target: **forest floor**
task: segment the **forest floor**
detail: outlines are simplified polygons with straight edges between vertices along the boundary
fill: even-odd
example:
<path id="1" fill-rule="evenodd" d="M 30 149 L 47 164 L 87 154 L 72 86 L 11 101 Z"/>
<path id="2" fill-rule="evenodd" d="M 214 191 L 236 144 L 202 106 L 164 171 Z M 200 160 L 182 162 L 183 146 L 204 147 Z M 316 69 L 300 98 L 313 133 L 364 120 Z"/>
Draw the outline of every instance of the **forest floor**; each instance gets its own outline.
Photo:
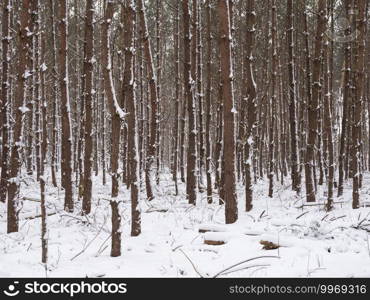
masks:
<path id="1" fill-rule="evenodd" d="M 355 210 L 351 209 L 351 185 L 346 186 L 344 196 L 336 200 L 335 209 L 329 213 L 325 212 L 322 205 L 325 201 L 323 188 L 318 191 L 318 205 L 302 207 L 305 199 L 292 193 L 288 184 L 284 186 L 278 185 L 273 200 L 267 197 L 267 182 L 261 181 L 255 186 L 253 211 L 244 213 L 244 194 L 242 185 L 238 187 L 239 207 L 239 219 L 236 224 L 224 225 L 224 207 L 217 204 L 206 204 L 206 193 L 199 193 L 197 207 L 187 204 L 185 197 L 185 185 L 179 185 L 179 196 L 174 196 L 174 185 L 169 175 L 162 175 L 160 186 L 155 188 L 156 199 L 151 202 L 141 201 L 142 219 L 142 234 L 138 237 L 130 237 L 130 213 L 129 192 L 122 186 L 120 192 L 122 219 L 122 257 L 110 258 L 110 207 L 109 203 L 110 185 L 102 186 L 100 176 L 94 179 L 92 213 L 87 217 L 79 215 L 81 203 L 76 203 L 76 213 L 70 214 L 63 211 L 63 193 L 49 186 L 47 197 L 48 214 L 49 258 L 47 269 L 41 263 L 40 215 L 39 185 L 31 181 L 22 185 L 23 207 L 20 213 L 20 233 L 6 234 L 6 206 L 0 203 L 0 277 L 209 277 L 370 277 L 370 174 L 366 174 L 361 195 L 362 208 Z M 276 249 L 264 250 L 261 241 L 269 242 L 264 244 Z M 223 245 L 207 245 L 205 241 L 215 244 Z"/>

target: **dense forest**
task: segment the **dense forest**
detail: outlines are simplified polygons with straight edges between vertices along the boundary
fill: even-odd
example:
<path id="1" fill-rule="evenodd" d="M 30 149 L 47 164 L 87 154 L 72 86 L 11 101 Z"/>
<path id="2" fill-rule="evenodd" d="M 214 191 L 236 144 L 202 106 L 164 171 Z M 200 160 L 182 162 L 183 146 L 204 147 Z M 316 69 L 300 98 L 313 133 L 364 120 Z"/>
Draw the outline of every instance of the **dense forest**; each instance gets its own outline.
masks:
<path id="1" fill-rule="evenodd" d="M 290 193 L 284 203 L 301 204 L 300 209 L 317 209 L 325 217 L 348 203 L 351 213 L 364 209 L 358 217 L 357 230 L 369 231 L 368 208 L 370 156 L 370 66 L 369 1 L 365 0 L 86 0 L 3 0 L 0 5 L 1 29 L 0 157 L 1 167 L 0 201 L 4 235 L 22 231 L 22 219 L 34 220 L 41 238 L 42 263 L 48 262 L 49 222 L 55 215 L 68 216 L 83 225 L 94 223 L 93 216 L 99 207 L 109 216 L 110 256 L 117 257 L 122 255 L 122 227 L 128 228 L 132 237 L 140 236 L 145 230 L 142 225 L 149 213 L 162 214 L 169 210 L 154 204 L 160 202 L 174 205 L 169 199 L 178 199 L 188 212 L 192 207 L 225 211 L 222 219 L 225 224 L 241 223 L 240 217 L 252 214 L 261 220 L 268 212 L 257 210 L 259 201 L 281 202 L 281 189 Z M 26 205 L 37 205 L 36 214 L 21 217 Z M 211 239 L 208 243 L 226 242 Z M 56 209 L 49 209 L 51 201 Z"/>

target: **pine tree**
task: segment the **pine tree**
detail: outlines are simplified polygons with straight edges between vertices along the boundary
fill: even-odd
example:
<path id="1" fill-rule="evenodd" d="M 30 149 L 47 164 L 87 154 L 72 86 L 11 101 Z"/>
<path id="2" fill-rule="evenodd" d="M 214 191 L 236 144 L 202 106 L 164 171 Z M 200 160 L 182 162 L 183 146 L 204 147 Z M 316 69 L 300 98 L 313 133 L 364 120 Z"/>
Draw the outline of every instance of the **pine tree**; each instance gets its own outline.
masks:
<path id="1" fill-rule="evenodd" d="M 235 167 L 236 162 L 235 159 L 235 115 L 236 111 L 234 102 L 233 87 L 233 68 L 231 56 L 232 55 L 230 18 L 229 1 L 218 0 L 218 14 L 220 22 L 219 38 L 221 57 L 221 69 L 223 92 L 224 112 L 224 137 L 223 141 L 224 147 L 224 170 L 225 174 L 223 182 L 224 187 L 225 215 L 226 224 L 237 222 L 238 216 L 236 188 Z"/>

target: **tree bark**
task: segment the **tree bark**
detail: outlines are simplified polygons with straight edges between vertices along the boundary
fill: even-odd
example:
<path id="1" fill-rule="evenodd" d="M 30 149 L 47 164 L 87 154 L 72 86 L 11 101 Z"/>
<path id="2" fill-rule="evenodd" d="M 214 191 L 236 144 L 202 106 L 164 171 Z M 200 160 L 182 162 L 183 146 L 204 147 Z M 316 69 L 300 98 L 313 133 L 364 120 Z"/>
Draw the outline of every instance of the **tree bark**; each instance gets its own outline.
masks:
<path id="1" fill-rule="evenodd" d="M 365 71 L 364 67 L 365 59 L 366 31 L 366 1 L 357 1 L 355 4 L 355 11 L 357 11 L 355 22 L 357 32 L 355 41 L 356 47 L 354 62 L 355 78 L 354 82 L 355 86 L 353 117 L 352 138 L 352 150 L 353 188 L 352 197 L 352 208 L 357 210 L 360 206 L 360 196 L 359 192 L 360 186 L 360 169 L 361 147 L 362 143 L 361 136 L 361 122 L 364 85 Z"/>
<path id="2" fill-rule="evenodd" d="M 305 174 L 306 196 L 307 202 L 316 202 L 314 183 L 313 182 L 313 170 L 315 166 L 315 146 L 317 141 L 318 119 L 317 117 L 319 112 L 319 102 L 321 87 L 320 79 L 321 75 L 321 55 L 323 44 L 323 35 L 326 29 L 327 23 L 326 4 L 326 0 L 318 0 L 317 24 L 314 48 L 313 68 L 312 79 L 312 97 L 308 103 L 308 131 L 307 146 L 305 164 Z"/>
<path id="3" fill-rule="evenodd" d="M 245 179 L 246 211 L 250 211 L 253 207 L 252 203 L 253 199 L 253 191 L 251 171 L 252 153 L 253 145 L 254 141 L 253 132 L 256 126 L 257 117 L 256 96 L 256 84 L 254 79 L 253 64 L 253 52 L 255 33 L 256 16 L 255 13 L 255 0 L 248 0 L 247 5 L 247 31 L 246 36 L 245 65 L 246 74 L 245 74 L 247 82 L 246 94 L 247 118 L 247 125 L 245 131 L 245 159 L 246 161 L 244 165 L 245 171 Z"/>
<path id="4" fill-rule="evenodd" d="M 197 155 L 196 138 L 195 115 L 195 110 L 194 93 L 195 85 L 194 78 L 191 76 L 195 74 L 195 69 L 194 62 L 191 58 L 191 47 L 193 38 L 190 32 L 190 13 L 189 0 L 183 0 L 184 46 L 184 71 L 185 93 L 185 97 L 187 100 L 188 122 L 188 143 L 186 179 L 186 193 L 189 204 L 196 204 L 196 186 L 197 182 L 196 177 L 196 159 Z"/>
<path id="5" fill-rule="evenodd" d="M 299 192 L 300 190 L 300 186 L 298 170 L 298 162 L 297 139 L 297 135 L 296 102 L 296 88 L 295 69 L 294 58 L 295 60 L 294 45 L 295 47 L 294 38 L 294 19 L 293 4 L 293 0 L 287 0 L 287 28 L 286 32 L 289 57 L 288 69 L 289 77 L 289 96 L 290 100 L 289 105 L 290 132 L 291 148 L 291 168 L 292 190 Z"/>
<path id="6" fill-rule="evenodd" d="M 131 236 L 138 236 L 141 232 L 141 220 L 139 204 L 139 167 L 138 160 L 139 156 L 138 151 L 137 113 L 136 110 L 136 99 L 135 95 L 136 79 L 134 64 L 135 59 L 135 48 L 134 39 L 136 12 L 135 2 L 132 0 L 125 6 L 125 26 L 127 30 L 127 36 L 126 36 L 128 43 L 125 52 L 126 59 L 125 64 L 125 75 L 130 79 L 125 91 L 128 116 L 127 124 L 128 126 L 128 157 L 130 172 L 131 206 L 131 214 L 132 218 L 131 223 Z"/>
<path id="7" fill-rule="evenodd" d="M 92 125 L 93 85 L 93 57 L 94 35 L 93 25 L 94 9 L 92 0 L 86 0 L 86 7 L 85 30 L 85 40 L 86 46 L 84 56 L 84 73 L 86 87 L 85 90 L 85 122 L 84 143 L 85 147 L 84 156 L 83 192 L 82 207 L 83 214 L 89 214 L 91 210 L 92 184 L 92 152 L 93 148 L 92 131 Z"/>
<path id="8" fill-rule="evenodd" d="M 0 191 L 0 201 L 5 203 L 6 199 L 7 190 L 8 184 L 8 178 L 9 174 L 8 163 L 10 151 L 9 138 L 9 131 L 10 127 L 9 120 L 9 108 L 10 104 L 9 89 L 9 55 L 10 33 L 9 29 L 10 17 L 10 9 L 12 8 L 9 4 L 9 0 L 5 0 L 3 4 L 4 6 L 2 17 L 2 72 L 0 101 L 1 117 L 0 115 L 1 120 L 0 127 L 2 131 L 2 141 L 1 166 Z"/>
<path id="9" fill-rule="evenodd" d="M 223 92 L 224 112 L 224 174 L 225 172 L 223 184 L 224 185 L 225 217 L 226 224 L 230 224 L 236 222 L 238 218 L 238 214 L 236 188 L 235 167 L 235 147 L 236 143 L 235 138 L 235 116 L 236 110 L 234 105 L 233 84 L 233 74 L 231 37 L 229 1 L 219 0 L 218 3 L 218 12 L 220 23 L 220 36 L 221 68 Z"/>
<path id="10" fill-rule="evenodd" d="M 30 76 L 30 70 L 27 69 L 28 64 L 27 63 L 28 50 L 31 46 L 31 40 L 28 34 L 28 30 L 31 21 L 31 17 L 29 13 L 30 7 L 30 0 L 22 0 L 20 15 L 20 20 L 18 33 L 19 37 L 19 56 L 16 69 L 17 73 L 17 82 L 14 99 L 14 105 L 15 111 L 13 135 L 13 144 L 11 145 L 10 168 L 9 177 L 7 215 L 7 233 L 18 232 L 19 218 L 18 220 L 19 208 L 20 177 L 21 163 L 21 156 L 23 149 L 23 120 L 25 113 L 27 110 L 25 104 L 25 93 L 27 81 Z"/>
<path id="11" fill-rule="evenodd" d="M 152 178 L 153 176 L 152 171 L 155 159 L 156 150 L 157 144 L 156 146 L 157 126 L 157 106 L 158 102 L 157 87 L 157 82 L 156 73 L 154 69 L 152 53 L 151 45 L 150 41 L 149 36 L 144 5 L 143 0 L 138 0 L 137 4 L 138 4 L 139 15 L 141 27 L 143 34 L 144 54 L 146 59 L 149 82 L 150 92 L 151 122 L 150 120 L 150 138 L 148 138 L 147 153 L 146 178 L 146 185 L 147 199 L 150 201 L 154 199 L 152 188 Z"/>

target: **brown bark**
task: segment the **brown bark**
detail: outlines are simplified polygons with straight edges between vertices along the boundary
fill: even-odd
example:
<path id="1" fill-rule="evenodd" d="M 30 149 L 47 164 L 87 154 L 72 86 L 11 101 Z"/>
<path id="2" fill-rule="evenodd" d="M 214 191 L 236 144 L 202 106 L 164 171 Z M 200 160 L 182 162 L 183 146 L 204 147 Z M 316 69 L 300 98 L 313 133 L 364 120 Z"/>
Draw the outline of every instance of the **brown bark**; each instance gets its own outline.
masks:
<path id="1" fill-rule="evenodd" d="M 70 109 L 69 90 L 68 67 L 68 50 L 67 35 L 68 29 L 67 6 L 67 0 L 61 0 L 59 3 L 59 9 L 58 16 L 60 37 L 59 60 L 59 78 L 61 97 L 61 101 L 60 106 L 62 127 L 61 150 L 61 164 L 62 178 L 64 178 L 64 183 L 65 195 L 64 206 L 66 211 L 72 212 L 74 207 L 73 199 L 72 180 L 72 142 Z"/>
<path id="2" fill-rule="evenodd" d="M 8 165 L 8 161 L 10 152 L 9 141 L 9 117 L 8 119 L 10 101 L 9 92 L 9 64 L 8 60 L 10 39 L 9 22 L 10 24 L 10 11 L 11 7 L 9 4 L 9 0 L 5 0 L 3 4 L 4 6 L 2 17 L 2 67 L 0 103 L 0 107 L 1 113 L 0 118 L 1 120 L 0 125 L 2 136 L 1 168 L 0 189 L 0 201 L 5 203 L 6 199 L 7 190 L 8 184 L 8 171 L 9 173 Z"/>
<path id="3" fill-rule="evenodd" d="M 220 24 L 219 38 L 221 57 L 221 68 L 223 92 L 224 111 L 224 174 L 225 172 L 223 184 L 224 186 L 225 216 L 225 220 L 227 224 L 233 223 L 237 221 L 238 217 L 235 170 L 235 147 L 236 143 L 235 138 L 235 111 L 233 89 L 233 72 L 232 59 L 231 34 L 229 1 L 219 0 L 218 3 L 218 12 Z"/>
<path id="4" fill-rule="evenodd" d="M 195 73 L 195 62 L 191 58 L 191 47 L 193 38 L 190 32 L 190 13 L 189 0 L 183 0 L 184 46 L 184 71 L 185 93 L 185 97 L 187 100 L 188 122 L 188 141 L 187 164 L 186 192 L 187 198 L 190 204 L 196 204 L 196 186 L 197 182 L 196 177 L 196 159 L 197 155 L 196 140 L 195 113 L 195 103 L 194 94 L 195 84 L 193 76 Z"/>
<path id="5" fill-rule="evenodd" d="M 13 143 L 11 146 L 10 167 L 9 177 L 7 215 L 7 232 L 9 233 L 18 231 L 19 198 L 20 186 L 20 177 L 22 147 L 23 127 L 23 119 L 26 111 L 25 104 L 25 93 L 27 81 L 29 77 L 29 70 L 27 70 L 27 60 L 28 50 L 31 46 L 31 42 L 27 28 L 29 28 L 31 17 L 29 13 L 30 7 L 30 0 L 23 0 L 21 5 L 20 16 L 20 21 L 18 33 L 19 39 L 19 47 L 18 60 L 16 69 L 17 73 L 17 81 L 14 99 L 15 117 L 14 116 Z"/>
<path id="6" fill-rule="evenodd" d="M 126 104 L 128 115 L 127 121 L 128 129 L 128 157 L 130 173 L 131 205 L 131 236 L 138 236 L 141 232 L 141 218 L 139 206 L 139 185 L 138 142 L 137 122 L 136 99 L 135 94 L 136 78 L 134 66 L 135 48 L 134 41 L 134 37 L 136 13 L 136 8 L 135 3 L 130 1 L 130 3 L 125 5 L 125 24 L 127 32 L 127 36 L 126 36 L 128 43 L 125 49 L 125 75 L 130 79 L 125 91 Z"/>
<path id="7" fill-rule="evenodd" d="M 48 257 L 48 245 L 47 226 L 46 197 L 46 190 L 45 167 L 47 160 L 48 137 L 47 124 L 47 102 L 45 98 L 45 75 L 47 69 L 45 63 L 45 46 L 46 42 L 44 33 L 41 33 L 40 39 L 41 41 L 41 57 L 42 61 L 41 70 L 41 96 L 40 100 L 41 112 L 41 131 L 40 164 L 40 177 L 41 209 L 41 246 L 42 250 L 41 259 L 42 263 L 46 264 Z"/>
<path id="8" fill-rule="evenodd" d="M 52 61 L 52 83 L 51 94 L 52 104 L 51 129 L 51 148 L 52 146 L 51 155 L 51 171 L 52 183 L 54 187 L 57 187 L 56 173 L 57 163 L 56 161 L 57 157 L 57 140 L 56 142 L 57 136 L 57 121 L 56 117 L 57 111 L 57 90 L 58 86 L 57 69 L 56 45 L 55 36 L 56 36 L 55 19 L 56 10 L 57 6 L 55 6 L 55 2 L 52 0 L 50 0 L 48 10 L 49 8 L 50 18 L 51 33 L 50 37 L 52 46 L 51 52 L 52 51 L 51 59 Z"/>
<path id="9" fill-rule="evenodd" d="M 324 114 L 323 118 L 324 126 L 324 131 L 327 141 L 327 167 L 328 171 L 327 178 L 327 182 L 328 194 L 326 206 L 326 210 L 329 211 L 333 208 L 333 198 L 334 176 L 334 149 L 332 127 L 332 112 L 331 110 L 332 92 L 330 84 L 330 73 L 331 71 L 330 66 L 329 43 L 330 42 L 326 41 L 324 47 L 324 65 L 325 63 L 324 72 L 324 82 L 325 86 L 324 105 Z"/>
<path id="10" fill-rule="evenodd" d="M 269 171 L 268 175 L 269 181 L 269 187 L 268 196 L 272 198 L 273 197 L 274 183 L 274 176 L 275 160 L 276 158 L 274 154 L 276 129 L 275 131 L 276 117 L 277 87 L 277 67 L 278 62 L 277 51 L 277 13 L 276 0 L 272 0 L 271 5 L 271 33 L 272 45 L 271 76 L 271 87 L 272 85 L 271 94 L 270 116 L 269 133 Z"/>
<path id="11" fill-rule="evenodd" d="M 94 9 L 92 0 L 87 0 L 86 5 L 85 32 L 85 40 L 86 46 L 84 56 L 84 73 L 86 87 L 85 90 L 85 121 L 84 144 L 85 148 L 84 155 L 83 193 L 82 206 L 82 210 L 84 214 L 89 214 L 91 210 L 92 184 L 92 152 L 93 148 L 92 131 L 92 127 L 93 85 L 93 35 L 94 37 L 93 23 Z"/>
<path id="12" fill-rule="evenodd" d="M 352 135 L 353 143 L 352 148 L 353 182 L 352 205 L 352 209 L 358 209 L 360 205 L 360 197 L 359 193 L 360 185 L 360 170 L 361 146 L 362 142 L 361 137 L 361 119 L 364 87 L 365 67 L 364 69 L 365 57 L 366 31 L 366 5 L 365 1 L 357 1 L 355 4 L 355 11 L 357 11 L 355 18 L 356 31 L 357 31 L 355 43 L 356 47 L 354 62 L 355 80 L 354 79 L 355 89 L 353 108 L 353 120 Z"/>
<path id="13" fill-rule="evenodd" d="M 254 78 L 253 65 L 253 52 L 255 33 L 256 16 L 255 15 L 255 0 L 248 0 L 247 5 L 247 30 L 246 37 L 245 64 L 247 86 L 246 91 L 247 121 L 247 125 L 245 131 L 245 159 L 246 161 L 244 166 L 245 170 L 245 179 L 246 211 L 250 211 L 253 207 L 252 203 L 253 197 L 253 192 L 251 170 L 251 165 L 252 157 L 251 153 L 253 148 L 253 132 L 256 125 L 257 116 L 256 99 L 256 86 Z"/>
<path id="14" fill-rule="evenodd" d="M 294 48 L 295 45 L 294 40 L 294 19 L 293 4 L 293 0 L 287 0 L 287 28 L 286 32 L 289 57 L 288 69 L 289 77 L 289 99 L 290 97 L 289 106 L 290 132 L 291 156 L 291 168 L 292 190 L 299 192 L 300 188 L 299 176 L 298 171 L 298 162 L 297 139 L 297 130 L 296 107 L 296 91 L 295 66 L 294 61 L 295 57 Z"/>
<path id="15" fill-rule="evenodd" d="M 178 169 L 179 147 L 179 133 L 180 111 L 180 68 L 179 45 L 179 36 L 180 32 L 179 21 L 179 4 L 176 0 L 176 14 L 174 28 L 174 54 L 175 76 L 175 106 L 174 129 L 174 147 L 173 171 L 172 169 L 174 184 L 175 182 L 175 192 L 178 196 Z"/>
<path id="16" fill-rule="evenodd" d="M 211 21 L 211 0 L 207 0 L 206 5 L 206 24 L 207 30 L 206 34 L 207 42 L 207 55 L 206 72 L 207 76 L 206 89 L 206 130 L 205 134 L 206 152 L 206 169 L 207 191 L 207 202 L 212 204 L 212 191 L 213 193 L 212 184 L 212 173 L 211 164 L 212 160 L 211 153 L 211 135 L 210 137 L 212 114 L 211 108 L 212 86 L 212 71 L 211 67 L 212 63 L 212 44 Z"/>
<path id="17" fill-rule="evenodd" d="M 111 217 L 112 223 L 112 238 L 111 253 L 111 257 L 116 257 L 121 256 L 121 228 L 120 230 L 121 224 L 121 217 L 119 211 L 119 202 L 112 200 L 110 202 L 112 213 L 112 219 Z"/>
<path id="18" fill-rule="evenodd" d="M 147 24 L 144 5 L 143 0 L 138 0 L 138 6 L 140 22 L 143 35 L 144 54 L 146 59 L 149 82 L 150 94 L 151 119 L 150 122 L 150 138 L 148 138 L 147 152 L 146 177 L 146 186 L 147 198 L 150 202 L 154 197 L 152 189 L 152 171 L 155 159 L 156 150 L 157 120 L 157 106 L 158 102 L 157 87 L 157 82 L 156 73 L 154 69 L 152 53 Z"/>
<path id="19" fill-rule="evenodd" d="M 312 82 L 312 97 L 308 103 L 308 130 L 307 147 L 305 161 L 305 174 L 306 194 L 307 202 L 314 202 L 316 201 L 313 177 L 313 170 L 315 166 L 315 146 L 317 141 L 318 119 L 317 117 L 319 112 L 319 102 L 321 87 L 320 81 L 321 71 L 321 55 L 323 43 L 323 35 L 326 29 L 327 23 L 326 4 L 326 0 L 318 0 L 317 24 L 314 47 Z"/>

